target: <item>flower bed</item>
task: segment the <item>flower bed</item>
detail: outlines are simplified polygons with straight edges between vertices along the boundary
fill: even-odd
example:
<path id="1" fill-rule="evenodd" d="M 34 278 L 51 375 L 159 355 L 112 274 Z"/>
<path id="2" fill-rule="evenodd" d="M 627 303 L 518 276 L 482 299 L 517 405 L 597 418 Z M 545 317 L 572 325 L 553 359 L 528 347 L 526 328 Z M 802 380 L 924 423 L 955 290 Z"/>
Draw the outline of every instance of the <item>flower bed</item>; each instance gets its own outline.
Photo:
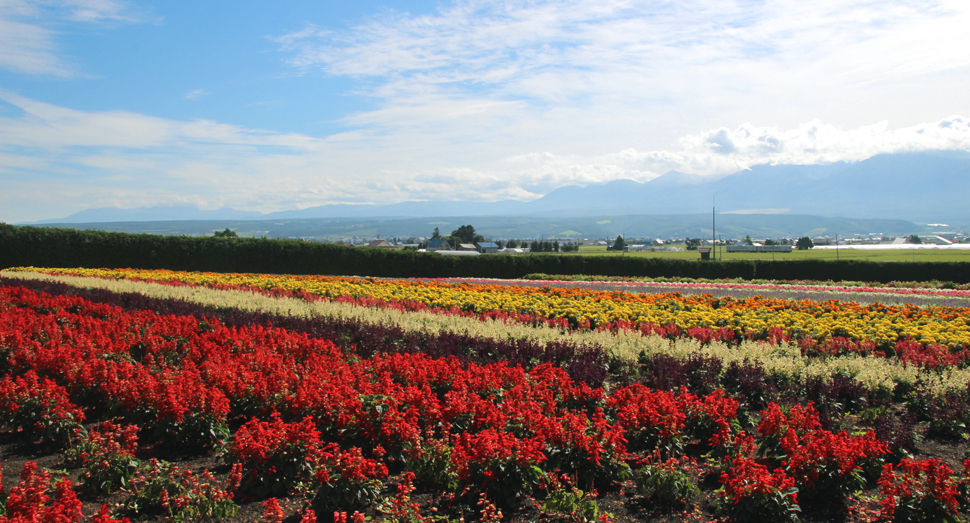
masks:
<path id="1" fill-rule="evenodd" d="M 223 452 L 239 478 L 205 498 L 223 514 L 229 490 L 241 496 L 301 495 L 316 514 L 368 512 L 411 506 L 388 492 L 397 477 L 408 474 L 438 497 L 436 508 L 449 516 L 487 514 L 492 504 L 512 515 L 528 509 L 533 499 L 549 507 L 598 499 L 566 490 L 549 477 L 567 475 L 578 490 L 608 492 L 626 488 L 658 456 L 665 460 L 700 458 L 701 474 L 721 478 L 717 517 L 730 519 L 753 513 L 789 518 L 801 498 L 824 497 L 850 508 L 862 480 L 874 483 L 883 470 L 883 507 L 926 506 L 929 516 L 958 514 L 948 494 L 967 489 L 967 473 L 955 476 L 923 459 L 899 464 L 905 479 L 890 475 L 882 465 L 895 463 L 889 444 L 871 432 L 848 433 L 833 428 L 842 421 L 830 399 L 846 403 L 853 395 L 850 388 L 817 393 L 828 415 L 762 388 L 754 366 L 715 372 L 709 391 L 673 387 L 653 388 L 637 383 L 600 388 L 573 381 L 562 368 L 547 362 L 526 368 L 388 351 L 363 356 L 325 340 L 265 325 L 229 327 L 212 317 L 164 315 L 93 302 L 76 296 L 39 294 L 20 287 L 0 287 L 0 348 L 11 401 L 2 404 L 7 416 L 27 405 L 39 405 L 33 416 L 44 430 L 24 436 L 40 442 L 48 427 L 81 419 L 82 412 L 93 420 L 112 417 L 141 427 L 140 436 L 151 445 L 175 440 L 182 451 Z M 929 488 L 906 499 L 898 485 L 921 481 L 919 473 L 931 470 L 935 482 L 949 481 L 950 490 Z M 142 474 L 166 500 L 180 495 L 175 481 L 164 483 L 164 468 L 156 465 Z M 138 456 L 139 441 L 128 436 L 111 459 Z M 692 384 L 712 366 L 701 363 L 680 371 Z M 131 501 L 151 489 L 147 483 L 128 488 Z M 100 441 L 124 431 L 105 425 Z M 668 380 L 666 371 L 651 378 L 655 384 Z M 24 504 L 6 499 L 8 513 Z M 116 476 L 96 467 L 99 478 Z M 643 482 L 655 490 L 663 482 Z M 483 491 L 488 503 L 477 501 Z"/>
<path id="2" fill-rule="evenodd" d="M 544 324 L 563 329 L 629 331 L 675 338 L 685 334 L 704 343 L 715 340 L 736 343 L 746 340 L 795 341 L 804 353 L 815 351 L 832 355 L 855 353 L 866 355 L 897 356 L 907 363 L 935 367 L 962 365 L 970 355 L 970 308 L 869 305 L 833 300 L 823 301 L 770 299 L 757 296 L 744 299 L 671 293 L 641 294 L 544 287 L 536 289 L 513 286 L 329 277 L 196 273 L 164 271 L 62 269 L 36 269 L 41 272 L 91 275 L 106 278 L 172 282 L 185 284 L 257 289 L 312 299 L 316 296 L 366 306 L 422 311 L 532 324 Z"/>

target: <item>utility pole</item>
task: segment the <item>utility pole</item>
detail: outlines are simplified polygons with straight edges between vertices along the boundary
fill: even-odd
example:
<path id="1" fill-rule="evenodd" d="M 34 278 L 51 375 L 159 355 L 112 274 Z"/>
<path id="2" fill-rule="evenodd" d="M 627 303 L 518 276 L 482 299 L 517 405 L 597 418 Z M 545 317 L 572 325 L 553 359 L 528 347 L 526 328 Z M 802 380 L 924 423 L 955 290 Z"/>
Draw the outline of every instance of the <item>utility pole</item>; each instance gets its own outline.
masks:
<path id="1" fill-rule="evenodd" d="M 712 250 L 716 249 L 717 245 L 716 224 L 716 196 L 713 197 L 712 212 Z"/>

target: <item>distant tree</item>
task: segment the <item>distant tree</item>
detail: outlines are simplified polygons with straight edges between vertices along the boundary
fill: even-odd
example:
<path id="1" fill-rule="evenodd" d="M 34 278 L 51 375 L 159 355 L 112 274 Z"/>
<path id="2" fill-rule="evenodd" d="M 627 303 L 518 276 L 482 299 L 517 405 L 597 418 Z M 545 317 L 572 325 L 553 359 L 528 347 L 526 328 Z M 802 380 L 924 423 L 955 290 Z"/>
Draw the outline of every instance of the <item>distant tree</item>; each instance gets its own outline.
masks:
<path id="1" fill-rule="evenodd" d="M 227 227 L 224 231 L 219 231 L 214 233 L 214 237 L 233 238 L 239 237 L 236 232 L 231 230 Z"/>
<path id="2" fill-rule="evenodd" d="M 503 241 L 501 240 L 496 240 L 496 242 L 495 242 L 498 248 L 501 249 L 505 248 L 505 245 Z"/>
<path id="3" fill-rule="evenodd" d="M 907 243 L 914 244 L 921 244 L 923 243 L 920 237 L 916 234 L 911 234 L 911 235 L 907 237 Z"/>
<path id="4" fill-rule="evenodd" d="M 462 243 L 478 243 L 484 241 L 484 237 L 480 234 L 476 234 L 475 229 L 472 225 L 461 225 L 458 229 L 452 231 L 451 236 L 457 239 Z"/>
<path id="5" fill-rule="evenodd" d="M 560 245 L 557 239 L 553 243 L 552 248 L 552 252 L 559 252 L 560 250 Z"/>
<path id="6" fill-rule="evenodd" d="M 686 250 L 693 251 L 697 250 L 701 243 L 701 240 L 698 238 L 687 238 L 685 241 Z"/>
<path id="7" fill-rule="evenodd" d="M 774 240 L 770 239 L 766 239 L 764 243 L 765 246 L 770 246 L 777 245 L 777 242 Z"/>
<path id="8" fill-rule="evenodd" d="M 438 227 L 435 227 L 435 228 L 431 237 L 431 239 L 441 239 L 442 237 L 441 235 Z"/>
<path id="9" fill-rule="evenodd" d="M 515 248 L 519 245 L 515 239 L 510 239 L 506 244 L 507 249 L 508 248 Z"/>
<path id="10" fill-rule="evenodd" d="M 537 240 L 533 240 L 530 245 L 530 252 L 540 252 L 541 248 L 541 243 Z"/>
<path id="11" fill-rule="evenodd" d="M 814 244 L 810 237 L 799 237 L 795 244 L 795 248 L 798 250 L 806 250 L 814 248 Z"/>
<path id="12" fill-rule="evenodd" d="M 624 251 L 626 247 L 625 241 L 622 236 L 623 235 L 618 235 L 614 242 L 613 247 L 613 251 Z"/>
<path id="13" fill-rule="evenodd" d="M 744 242 L 747 245 L 753 245 L 753 242 L 750 236 L 751 235 L 746 235 Z"/>

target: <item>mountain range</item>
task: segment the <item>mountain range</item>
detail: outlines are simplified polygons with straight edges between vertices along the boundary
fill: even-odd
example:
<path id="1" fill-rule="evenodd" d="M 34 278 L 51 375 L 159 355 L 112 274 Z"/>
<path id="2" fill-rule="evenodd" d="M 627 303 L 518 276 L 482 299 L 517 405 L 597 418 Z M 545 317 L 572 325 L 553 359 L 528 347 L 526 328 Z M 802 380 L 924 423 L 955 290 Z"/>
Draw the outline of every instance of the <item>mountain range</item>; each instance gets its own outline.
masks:
<path id="1" fill-rule="evenodd" d="M 60 219 L 43 220 L 37 224 L 60 224 L 187 220 L 258 221 L 315 219 L 455 217 L 575 217 L 639 215 L 678 215 L 710 213 L 715 207 L 720 214 L 778 214 L 933 222 L 970 223 L 967 198 L 970 194 L 970 153 L 957 151 L 878 155 L 855 163 L 839 162 L 821 165 L 760 165 L 724 176 L 701 176 L 673 171 L 644 183 L 628 180 L 616 180 L 601 184 L 561 187 L 533 201 L 410 201 L 388 205 L 326 205 L 298 210 L 264 213 L 227 208 L 208 211 L 191 206 L 164 206 L 130 209 L 105 208 L 85 210 Z"/>

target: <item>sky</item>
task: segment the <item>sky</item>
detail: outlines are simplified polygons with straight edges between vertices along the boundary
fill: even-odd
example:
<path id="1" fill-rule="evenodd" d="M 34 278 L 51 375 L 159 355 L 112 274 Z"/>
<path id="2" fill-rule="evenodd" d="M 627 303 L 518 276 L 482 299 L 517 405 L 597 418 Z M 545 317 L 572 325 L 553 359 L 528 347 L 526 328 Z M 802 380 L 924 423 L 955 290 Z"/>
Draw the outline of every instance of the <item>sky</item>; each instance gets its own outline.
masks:
<path id="1" fill-rule="evenodd" d="M 671 1 L 633 0 L 561 1 L 255 0 L 160 1 L 86 0 L 0 0 L 0 221 L 12 223 L 58 218 L 89 208 L 179 205 L 272 212 L 339 203 L 393 203 L 410 200 L 533 200 L 560 186 L 630 179 L 645 182 L 671 170 L 704 175 L 728 174 L 757 164 L 807 164 L 862 160 L 879 153 L 970 149 L 970 1 L 961 0 Z"/>

